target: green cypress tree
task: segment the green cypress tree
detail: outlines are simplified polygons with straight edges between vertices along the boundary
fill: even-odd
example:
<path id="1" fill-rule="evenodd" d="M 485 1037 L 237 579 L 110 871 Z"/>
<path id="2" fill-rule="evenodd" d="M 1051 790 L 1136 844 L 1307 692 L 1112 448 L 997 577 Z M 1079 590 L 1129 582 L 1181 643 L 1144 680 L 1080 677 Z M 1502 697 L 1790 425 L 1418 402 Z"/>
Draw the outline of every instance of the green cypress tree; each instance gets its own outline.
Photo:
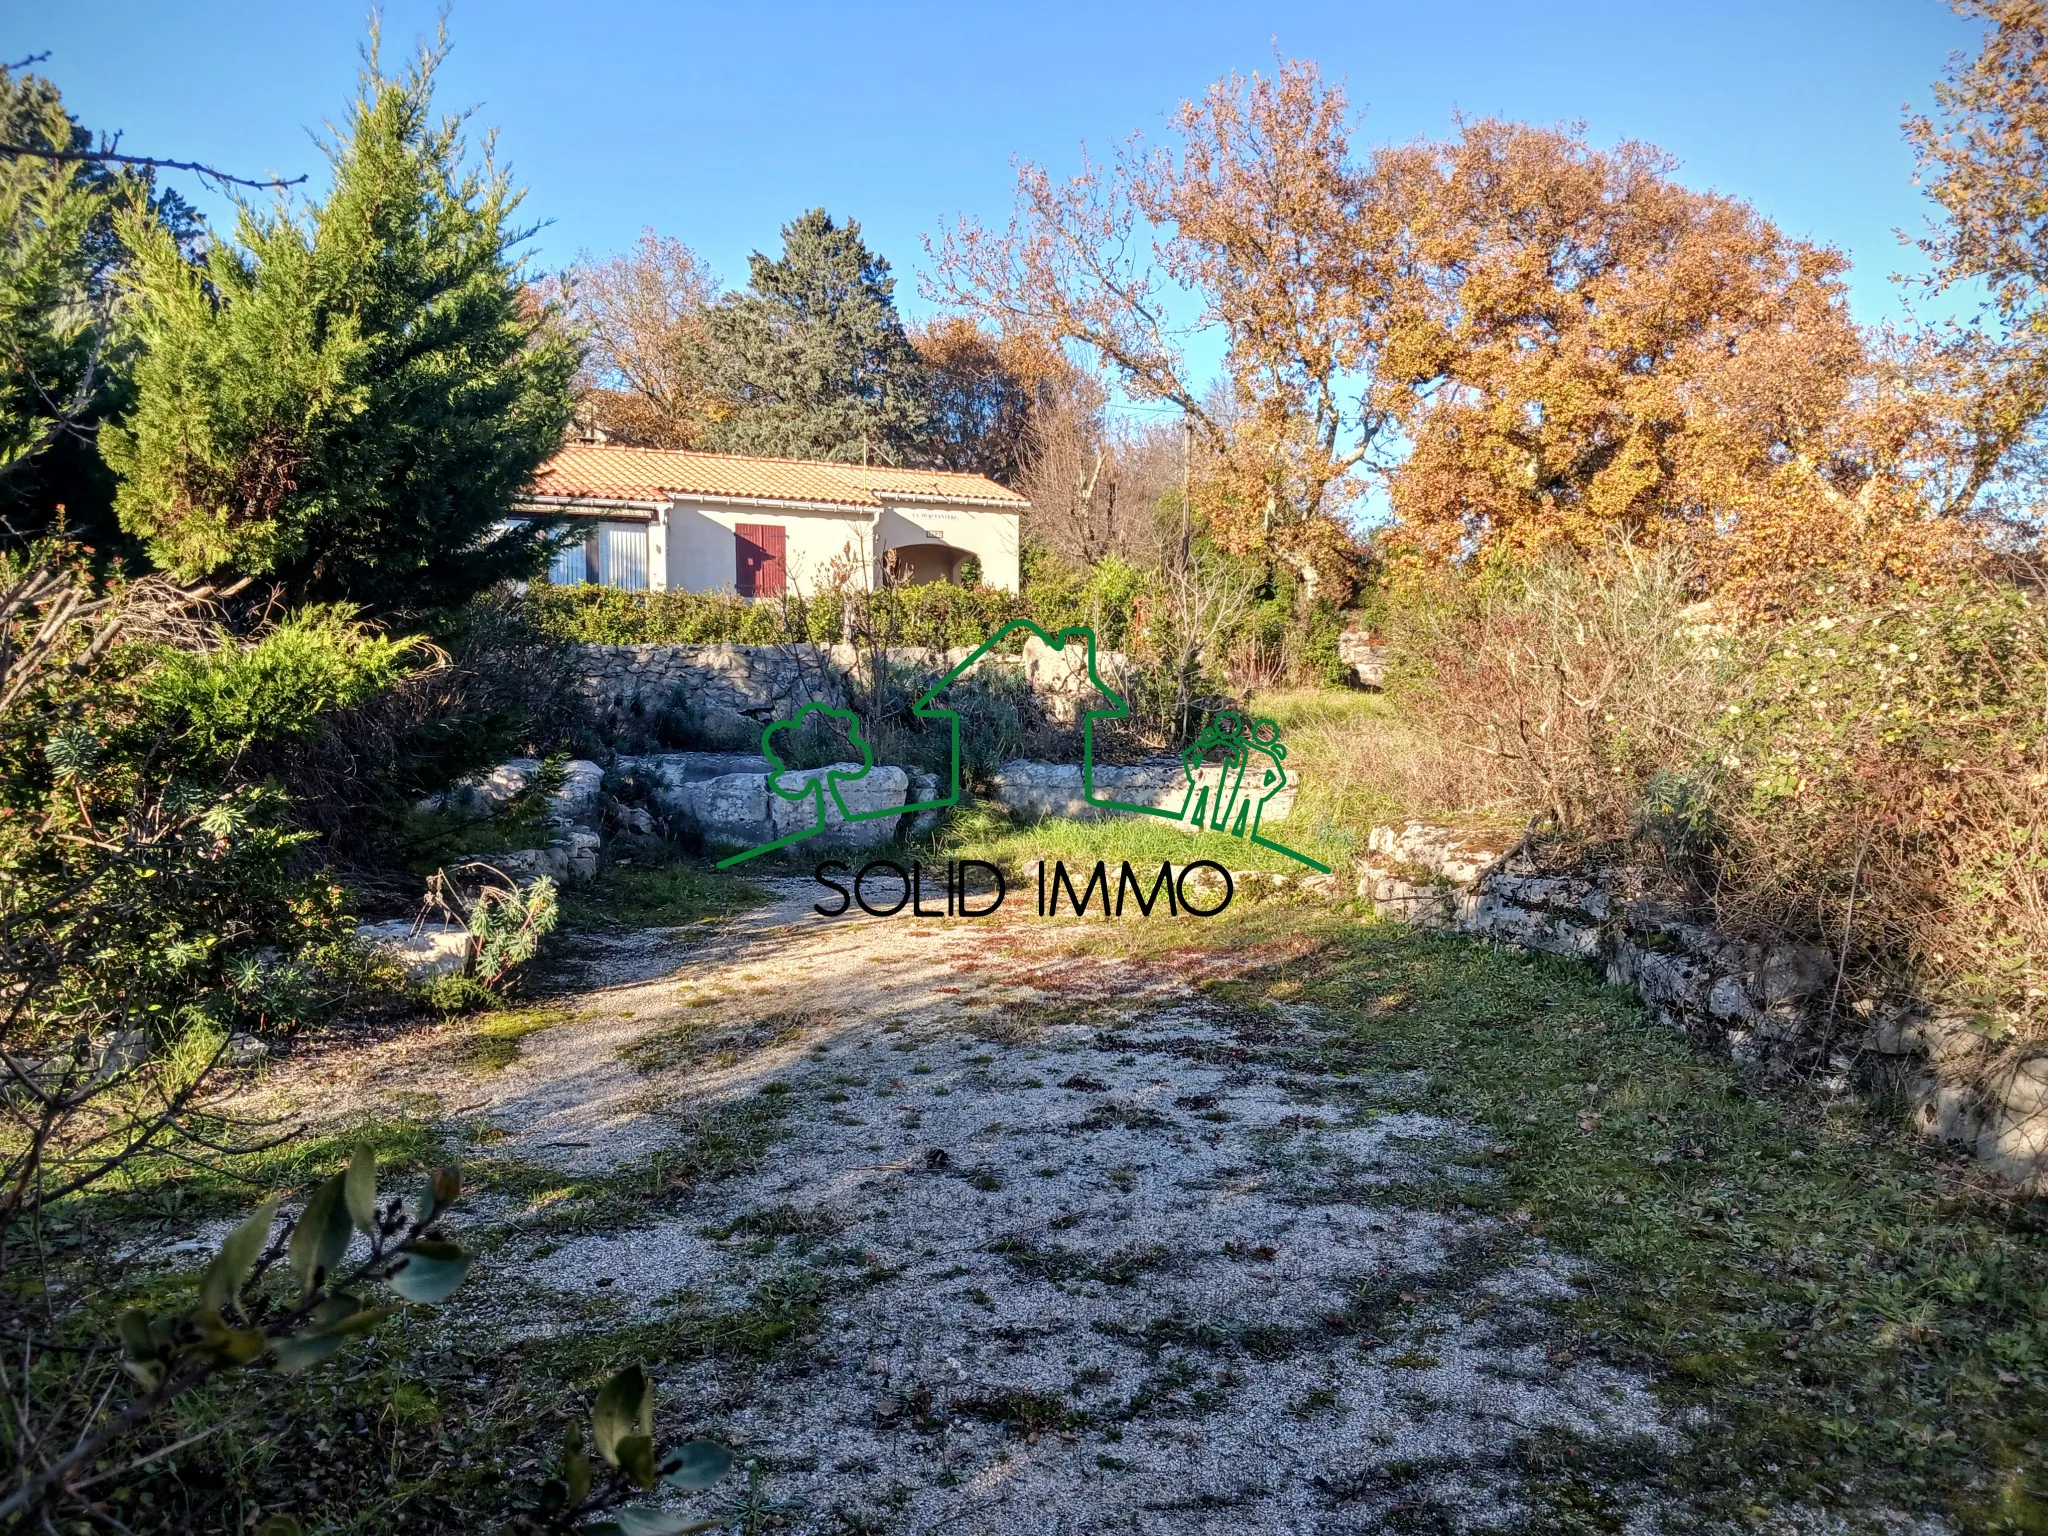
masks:
<path id="1" fill-rule="evenodd" d="M 896 311 L 889 263 L 866 247 L 857 220 L 838 224 L 821 208 L 783 226 L 784 253 L 776 260 L 757 252 L 750 257 L 750 288 L 721 302 L 706 318 L 713 388 L 725 407 L 707 435 L 708 445 L 724 451 L 859 460 L 864 448 L 882 462 L 914 462 L 928 433 L 929 416 L 924 369 Z"/>
<path id="2" fill-rule="evenodd" d="M 544 526 L 503 521 L 535 470 L 559 445 L 569 420 L 573 349 L 528 293 L 514 249 L 532 233 L 511 222 L 522 196 L 489 153 L 473 164 L 460 117 L 432 117 L 432 81 L 447 44 L 426 45 L 402 77 L 382 74 L 373 37 L 347 121 L 328 151 L 334 183 L 323 203 L 240 209 L 235 240 L 215 242 L 196 266 L 163 231 L 137 219 L 123 225 L 137 256 L 132 285 L 144 353 L 137 365 L 137 409 L 122 427 L 102 432 L 103 451 L 121 479 L 117 505 L 124 526 L 146 540 L 152 557 L 186 577 L 235 573 L 272 578 L 295 600 L 349 600 L 381 614 L 451 605 L 499 580 L 536 571 L 549 548 Z"/>
<path id="3" fill-rule="evenodd" d="M 190 209 L 174 192 L 157 193 L 148 171 L 18 153 L 0 154 L 0 533 L 33 537 L 51 529 L 62 506 L 67 529 L 100 549 L 120 541 L 112 513 L 113 482 L 93 442 L 100 423 L 126 404 L 129 343 L 116 303 L 117 273 L 127 257 L 115 230 L 116 209 L 129 206 L 160 221 L 175 240 L 190 241 L 198 228 Z M 94 136 L 65 110 L 56 86 L 32 73 L 0 67 L 0 143 L 48 151 L 90 151 Z"/>

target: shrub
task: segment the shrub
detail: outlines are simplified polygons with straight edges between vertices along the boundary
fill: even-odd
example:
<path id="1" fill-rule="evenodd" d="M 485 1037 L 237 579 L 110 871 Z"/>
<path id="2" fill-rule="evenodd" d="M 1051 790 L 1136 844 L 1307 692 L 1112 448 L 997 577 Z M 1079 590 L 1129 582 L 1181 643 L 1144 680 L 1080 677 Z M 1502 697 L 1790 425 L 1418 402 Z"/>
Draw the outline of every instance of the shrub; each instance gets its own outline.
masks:
<path id="1" fill-rule="evenodd" d="M 1736 636 L 1734 686 L 1714 734 L 1737 879 L 1719 904 L 1746 927 L 1797 927 L 1847 954 L 1860 985 L 1910 982 L 1987 1017 L 1987 1028 L 2042 1033 L 2048 1022 L 2048 611 L 2028 587 L 1976 576 L 1899 590 L 1882 606 L 1867 607 L 1823 593 L 1805 616 Z"/>
<path id="2" fill-rule="evenodd" d="M 1682 557 L 1666 552 L 1644 553 L 1623 545 L 1596 562 L 1560 555 L 1525 566 L 1500 565 L 1408 595 L 1389 619 L 1390 678 L 1405 707 L 1448 749 L 1445 770 L 1459 781 L 1443 798 L 1473 810 L 1518 810 L 1543 814 L 1553 831 L 1572 837 L 1613 837 L 1630 827 L 1645 783 L 1659 766 L 1687 760 L 1714 708 L 1722 670 L 1691 606 L 1690 574 Z"/>
<path id="3" fill-rule="evenodd" d="M 1803 613 L 1768 621 L 1725 623 L 1692 596 L 1683 558 L 1616 547 L 1593 559 L 1559 559 L 1479 573 L 1400 600 L 1389 615 L 1397 696 L 1419 731 L 1407 803 L 1534 815 L 1558 858 L 1649 849 L 1676 885 L 1731 932 L 1818 944 L 1845 961 L 1844 1000 L 1909 988 L 1980 1014 L 1988 1032 L 2048 1033 L 2048 607 L 2028 582 L 1979 573 L 1897 588 L 1880 606 L 1838 589 L 1810 593 Z"/>
<path id="4" fill-rule="evenodd" d="M 806 596 L 793 593 L 776 602 L 754 602 L 729 593 L 631 592 L 588 584 L 561 587 L 538 582 L 527 593 L 527 610 L 538 631 L 562 641 L 590 644 L 835 644 L 851 639 L 858 626 L 889 633 L 892 644 L 940 649 L 981 644 L 1001 624 L 1027 611 L 1018 594 L 985 587 L 966 588 L 937 583 L 866 591 L 838 590 Z"/>
<path id="5" fill-rule="evenodd" d="M 145 732 L 163 735 L 181 756 L 202 758 L 215 771 L 232 763 L 257 742 L 305 738 L 321 727 L 323 717 L 339 709 L 360 705 L 392 687 L 409 672 L 411 659 L 421 648 L 417 639 L 394 640 L 359 622 L 347 606 L 314 606 L 293 613 L 250 645 L 239 645 L 227 631 L 217 628 L 208 651 L 163 649 L 138 687 L 146 709 L 137 726 Z"/>
<path id="6" fill-rule="evenodd" d="M 235 1121 L 215 1081 L 233 1029 L 285 1027 L 390 979 L 350 933 L 339 887 L 296 866 L 309 835 L 289 827 L 285 795 L 237 774 L 245 750 L 311 728 L 319 710 L 387 685 L 406 653 L 332 612 L 306 616 L 244 641 L 230 633 L 209 594 L 153 580 L 102 587 L 70 552 L 49 545 L 0 557 L 0 1086 L 9 1112 L 0 1134 L 0 1246 L 25 1266 L 0 1294 L 0 1324 L 22 1345 L 23 1376 L 0 1393 L 17 1470 L 0 1496 L 0 1518 L 35 1513 L 167 1403 L 212 1374 L 267 1358 L 280 1370 L 312 1364 L 385 1315 L 332 1283 L 353 1223 L 371 1236 L 371 1260 L 351 1273 L 422 1300 L 435 1265 L 451 1285 L 464 1259 L 429 1230 L 433 1216 L 377 1208 L 371 1169 L 325 1184 L 289 1239 L 267 1237 L 275 1202 L 229 1240 L 189 1311 L 124 1320 L 125 1368 L 142 1389 L 123 1404 L 89 1331 L 104 1281 L 87 1284 L 40 1236 L 53 1206 L 90 1230 L 111 1182 L 161 1161 L 208 1163 L 277 1145 L 278 1131 Z M 255 1286 L 286 1255 L 300 1282 L 293 1300 L 262 1299 Z"/>
<path id="7" fill-rule="evenodd" d="M 14 1521 L 40 1512 L 49 1530 L 49 1507 L 73 1504 L 94 1471 L 172 1403 L 219 1375 L 257 1367 L 290 1375 L 316 1366 L 374 1330 L 405 1303 L 439 1304 L 459 1285 L 473 1258 L 449 1240 L 437 1223 L 460 1193 L 453 1168 L 435 1171 L 414 1201 L 380 1196 L 375 1152 L 361 1144 L 343 1169 L 316 1185 L 293 1220 L 276 1228 L 280 1197 L 271 1197 L 228 1234 L 200 1277 L 193 1306 L 166 1312 L 135 1306 L 120 1315 L 118 1369 L 92 1350 L 60 1345 L 65 1353 L 24 1359 L 37 1412 L 13 1414 L 19 1479 L 0 1496 L 0 1516 Z M 123 1401 L 116 1395 L 124 1374 L 133 1382 Z"/>

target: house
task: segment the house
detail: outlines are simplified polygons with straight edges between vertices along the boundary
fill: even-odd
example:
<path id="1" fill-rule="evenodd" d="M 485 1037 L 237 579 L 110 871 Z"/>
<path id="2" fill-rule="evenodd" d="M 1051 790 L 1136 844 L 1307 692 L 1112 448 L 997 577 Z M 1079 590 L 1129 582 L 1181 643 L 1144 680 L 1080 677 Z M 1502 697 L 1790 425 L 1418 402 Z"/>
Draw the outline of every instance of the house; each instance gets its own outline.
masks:
<path id="1" fill-rule="evenodd" d="M 898 581 L 979 583 L 1017 591 L 1023 496 L 977 474 L 571 442 L 538 471 L 522 510 L 568 516 L 589 527 L 589 537 L 559 554 L 549 578 L 559 584 L 592 581 L 629 590 L 731 591 L 752 599 L 815 591 L 843 574 L 864 585 L 890 573 Z"/>

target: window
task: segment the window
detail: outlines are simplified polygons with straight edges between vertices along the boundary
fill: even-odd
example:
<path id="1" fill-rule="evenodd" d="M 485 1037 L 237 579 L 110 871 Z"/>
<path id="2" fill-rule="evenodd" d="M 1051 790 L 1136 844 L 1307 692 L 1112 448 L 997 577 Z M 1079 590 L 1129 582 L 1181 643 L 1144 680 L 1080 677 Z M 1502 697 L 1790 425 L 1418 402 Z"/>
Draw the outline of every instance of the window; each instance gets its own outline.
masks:
<path id="1" fill-rule="evenodd" d="M 600 524 L 598 544 L 599 581 L 604 585 L 630 591 L 642 591 L 648 588 L 648 537 L 646 524 Z"/>
<path id="2" fill-rule="evenodd" d="M 736 565 L 734 584 L 739 595 L 746 598 L 779 597 L 785 591 L 786 528 L 779 525 L 742 523 L 735 526 Z"/>
<path id="3" fill-rule="evenodd" d="M 557 585 L 575 585 L 588 582 L 587 543 L 579 541 L 558 550 L 553 557 L 548 572 L 548 582 Z"/>

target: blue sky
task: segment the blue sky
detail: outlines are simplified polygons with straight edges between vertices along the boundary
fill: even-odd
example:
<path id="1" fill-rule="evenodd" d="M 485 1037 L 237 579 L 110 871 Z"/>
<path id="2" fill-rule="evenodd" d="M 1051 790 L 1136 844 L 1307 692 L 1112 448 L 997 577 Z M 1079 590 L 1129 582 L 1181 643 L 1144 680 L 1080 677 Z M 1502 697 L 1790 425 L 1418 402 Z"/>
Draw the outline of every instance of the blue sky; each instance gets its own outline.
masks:
<path id="1" fill-rule="evenodd" d="M 1229 70 L 1270 69 L 1275 51 L 1316 59 L 1366 113 L 1366 141 L 1445 134 L 1455 112 L 1585 123 L 1596 142 L 1646 138 L 1679 156 L 1682 180 L 1747 198 L 1791 233 L 1836 245 L 1852 256 L 1854 306 L 1865 321 L 1899 313 L 1891 272 L 1917 264 L 1892 231 L 1920 228 L 1926 211 L 1898 125 L 1904 103 L 1925 104 L 1950 51 L 1974 47 L 1975 30 L 1933 0 L 1459 0 L 1246 5 L 1193 0 L 1121 5 L 1044 0 L 1023 4 L 671 4 L 458 0 L 450 20 L 456 49 L 442 78 L 445 105 L 477 105 L 529 192 L 543 266 L 624 246 L 647 224 L 694 245 L 729 283 L 743 281 L 748 251 L 777 248 L 777 225 L 813 204 L 856 217 L 903 277 L 905 307 L 915 313 L 919 237 L 963 213 L 998 219 L 1008 210 L 1014 155 L 1070 170 L 1080 153 L 1135 130 L 1156 136 L 1174 104 Z M 203 159 L 242 172 L 321 172 L 309 135 L 348 99 L 366 8 L 301 0 L 74 0 L 58 8 L 5 0 L 0 36 L 8 57 L 50 49 L 44 69 L 89 126 L 122 129 L 125 150 Z M 405 48 L 435 21 L 435 4 L 395 0 L 384 10 L 387 47 Z"/>

